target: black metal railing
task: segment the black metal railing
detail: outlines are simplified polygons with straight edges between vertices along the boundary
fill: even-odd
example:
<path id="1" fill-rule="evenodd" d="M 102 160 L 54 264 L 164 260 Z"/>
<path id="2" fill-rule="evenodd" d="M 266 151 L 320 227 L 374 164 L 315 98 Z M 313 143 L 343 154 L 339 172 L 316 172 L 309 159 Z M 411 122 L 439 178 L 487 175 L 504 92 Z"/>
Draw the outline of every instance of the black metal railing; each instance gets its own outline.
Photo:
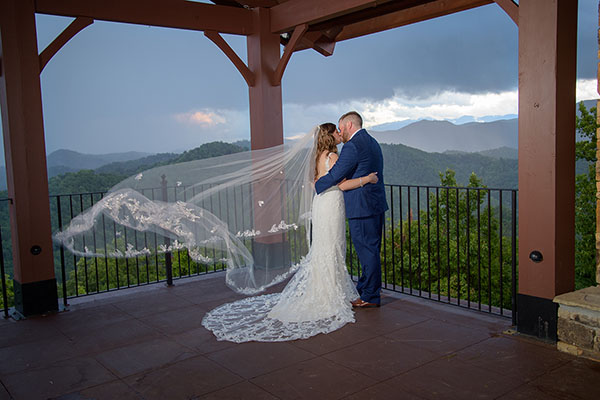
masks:
<path id="1" fill-rule="evenodd" d="M 516 313 L 517 250 L 517 189 L 396 185 L 385 185 L 389 208 L 385 218 L 381 252 L 382 268 L 382 288 L 513 318 L 513 323 Z M 360 276 L 361 271 L 354 248 L 349 244 L 347 257 L 350 273 L 355 277 Z"/>
<path id="2" fill-rule="evenodd" d="M 390 210 L 386 214 L 381 252 L 383 288 L 503 316 L 515 316 L 517 269 L 517 190 L 461 187 L 385 185 Z M 108 239 L 115 250 L 118 246 L 125 251 L 127 243 L 132 243 L 136 249 L 163 244 L 169 245 L 168 239 L 153 233 L 143 233 L 119 227 L 111 221 L 102 219 L 101 229 L 90 237 L 87 245 L 96 252 L 104 253 L 104 257 L 79 257 L 66 252 L 61 246 L 54 249 L 55 269 L 60 296 L 65 307 L 71 298 L 161 282 L 172 284 L 173 280 L 222 271 L 226 268 L 217 249 L 211 250 L 211 264 L 195 263 L 186 249 L 122 259 L 107 257 L 107 248 L 98 249 L 98 242 L 106 246 Z M 105 196 L 105 192 L 50 195 L 52 231 L 61 230 L 77 215 L 90 207 Z M 8 207 L 10 199 L 0 200 L 0 213 L 4 214 L 0 231 L 3 246 L 0 250 L 0 266 L 2 274 L 2 306 L 5 317 L 12 303 L 12 260 L 8 221 Z M 228 211 L 229 204 L 238 205 L 244 197 L 252 196 L 251 186 L 246 189 L 220 194 L 223 198 L 206 198 L 205 202 L 219 201 L 224 207 L 221 217 L 230 224 L 252 227 L 252 210 Z M 169 200 L 178 199 L 183 201 L 206 188 L 189 188 L 182 186 L 168 186 L 164 178 L 160 187 L 140 190 L 142 194 L 152 200 Z M 297 250 L 305 244 L 305 232 L 288 233 L 292 261 L 297 262 L 303 253 Z M 348 235 L 347 258 L 348 270 L 355 279 L 362 274 L 358 260 Z M 246 245 L 252 249 L 251 239 L 244 239 Z"/>

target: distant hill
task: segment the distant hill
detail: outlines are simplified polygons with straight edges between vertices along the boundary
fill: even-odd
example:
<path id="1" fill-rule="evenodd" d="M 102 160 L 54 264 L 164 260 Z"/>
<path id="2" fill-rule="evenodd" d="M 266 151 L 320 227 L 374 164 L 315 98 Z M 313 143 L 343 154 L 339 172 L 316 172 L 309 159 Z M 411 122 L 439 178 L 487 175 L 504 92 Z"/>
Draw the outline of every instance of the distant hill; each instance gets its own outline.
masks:
<path id="1" fill-rule="evenodd" d="M 479 151 L 478 154 L 498 159 L 502 158 L 507 159 L 511 159 L 518 160 L 518 151 L 516 148 L 506 147 L 502 147 L 488 150 Z"/>
<path id="2" fill-rule="evenodd" d="M 486 186 L 500 188 L 518 188 L 518 162 L 514 159 L 494 158 L 475 153 L 460 153 L 456 154 L 440 153 L 431 153 L 399 144 L 381 144 L 385 164 L 384 175 L 385 183 L 392 184 L 427 185 L 440 186 L 439 172 L 444 172 L 448 167 L 456 172 L 457 183 L 465 186 L 472 171 L 482 180 Z"/>
<path id="3" fill-rule="evenodd" d="M 73 171 L 85 169 L 95 169 L 103 165 L 115 162 L 119 162 L 137 159 L 150 155 L 150 153 L 137 152 L 133 151 L 120 153 L 98 154 L 85 154 L 70 150 L 61 149 L 50 153 L 47 157 L 47 165 L 49 169 L 52 167 L 66 167 Z"/>
<path id="4" fill-rule="evenodd" d="M 518 142 L 518 119 L 509 119 L 490 122 L 474 122 L 458 125 L 448 121 L 438 121 L 422 120 L 411 124 L 397 130 L 383 131 L 373 131 L 369 132 L 381 143 L 401 144 L 429 152 L 437 152 L 442 153 L 449 150 L 457 150 L 467 152 L 474 152 L 503 147 L 517 148 Z"/>
<path id="5" fill-rule="evenodd" d="M 95 169 L 97 173 L 114 173 L 128 176 L 133 175 L 143 170 L 150 168 L 155 165 L 169 162 L 180 156 L 180 154 L 174 153 L 161 153 L 152 155 L 133 160 L 127 161 L 113 162 Z"/>
<path id="6" fill-rule="evenodd" d="M 171 164 L 189 161 L 214 157 L 246 151 L 249 149 L 234 144 L 217 141 L 215 142 L 206 143 L 198 147 L 188 151 L 186 151 L 172 160 L 167 163 Z"/>

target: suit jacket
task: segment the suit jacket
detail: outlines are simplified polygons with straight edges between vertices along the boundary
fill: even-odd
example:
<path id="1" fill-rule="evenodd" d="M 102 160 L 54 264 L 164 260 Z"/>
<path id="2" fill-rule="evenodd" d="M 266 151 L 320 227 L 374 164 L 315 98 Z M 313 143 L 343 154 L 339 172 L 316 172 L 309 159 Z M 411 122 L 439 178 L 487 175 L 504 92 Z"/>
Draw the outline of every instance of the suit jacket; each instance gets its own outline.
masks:
<path id="1" fill-rule="evenodd" d="M 319 179 L 314 186 L 318 194 L 339 183 L 344 179 L 363 177 L 372 172 L 377 172 L 379 180 L 376 184 L 366 184 L 362 187 L 344 192 L 344 198 L 346 206 L 346 218 L 361 218 L 379 214 L 385 212 L 388 208 L 385 194 L 383 170 L 383 158 L 381 149 L 378 143 L 364 128 L 355 133 L 351 140 L 344 144 L 338 160 L 328 173 Z"/>

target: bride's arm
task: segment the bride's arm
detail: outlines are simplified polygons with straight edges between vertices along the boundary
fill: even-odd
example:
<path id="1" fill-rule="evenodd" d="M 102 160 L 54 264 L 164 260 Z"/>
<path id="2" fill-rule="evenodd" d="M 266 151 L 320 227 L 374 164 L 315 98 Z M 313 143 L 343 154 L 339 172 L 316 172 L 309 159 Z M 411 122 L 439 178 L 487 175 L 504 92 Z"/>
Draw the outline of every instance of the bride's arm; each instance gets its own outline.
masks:
<path id="1" fill-rule="evenodd" d="M 373 183 L 373 184 L 378 182 L 377 172 L 373 172 L 366 176 L 352 179 L 348 179 L 341 182 L 338 186 L 342 191 L 352 190 L 365 185 L 366 184 Z"/>
<path id="2" fill-rule="evenodd" d="M 339 183 L 338 186 L 342 191 L 345 191 L 355 189 L 369 183 L 373 183 L 373 184 L 378 182 L 377 172 L 374 172 L 366 176 L 352 179 L 346 179 Z M 333 166 L 337 160 L 339 158 L 337 154 L 333 153 L 329 155 L 330 159 L 331 166 Z"/>

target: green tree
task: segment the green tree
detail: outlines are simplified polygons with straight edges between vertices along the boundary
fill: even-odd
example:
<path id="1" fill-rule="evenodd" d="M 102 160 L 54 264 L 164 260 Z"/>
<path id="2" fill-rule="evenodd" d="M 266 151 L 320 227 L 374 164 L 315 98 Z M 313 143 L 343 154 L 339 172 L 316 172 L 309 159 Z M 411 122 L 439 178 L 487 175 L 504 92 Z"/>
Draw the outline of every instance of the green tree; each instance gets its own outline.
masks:
<path id="1" fill-rule="evenodd" d="M 596 232 L 596 174 L 595 170 L 596 156 L 596 147 L 597 111 L 595 107 L 588 109 L 582 101 L 579 105 L 579 113 L 576 117 L 576 128 L 581 140 L 576 142 L 576 161 L 582 160 L 588 163 L 587 172 L 576 175 L 575 198 L 575 233 L 576 237 L 575 248 L 575 283 L 576 289 L 592 286 L 596 284 L 595 276 L 596 262 L 595 236 Z"/>
<path id="2" fill-rule="evenodd" d="M 382 267 L 383 281 L 401 287 L 406 291 L 417 291 L 433 297 L 459 299 L 474 303 L 481 303 L 482 307 L 499 306 L 511 309 L 511 249 L 510 232 L 505 229 L 500 237 L 499 202 L 498 198 L 488 198 L 490 193 L 477 175 L 471 174 L 467 188 L 457 188 L 456 173 L 448 168 L 444 173 L 440 173 L 441 189 L 430 191 L 428 198 L 424 189 L 412 189 L 412 198 L 416 198 L 416 190 L 420 190 L 422 202 L 419 206 L 421 212 L 415 213 L 416 203 L 404 204 L 402 220 L 386 221 L 385 244 L 382 248 Z M 404 188 L 403 199 L 407 199 L 408 189 Z M 504 215 L 509 215 L 509 210 L 503 209 Z"/>

